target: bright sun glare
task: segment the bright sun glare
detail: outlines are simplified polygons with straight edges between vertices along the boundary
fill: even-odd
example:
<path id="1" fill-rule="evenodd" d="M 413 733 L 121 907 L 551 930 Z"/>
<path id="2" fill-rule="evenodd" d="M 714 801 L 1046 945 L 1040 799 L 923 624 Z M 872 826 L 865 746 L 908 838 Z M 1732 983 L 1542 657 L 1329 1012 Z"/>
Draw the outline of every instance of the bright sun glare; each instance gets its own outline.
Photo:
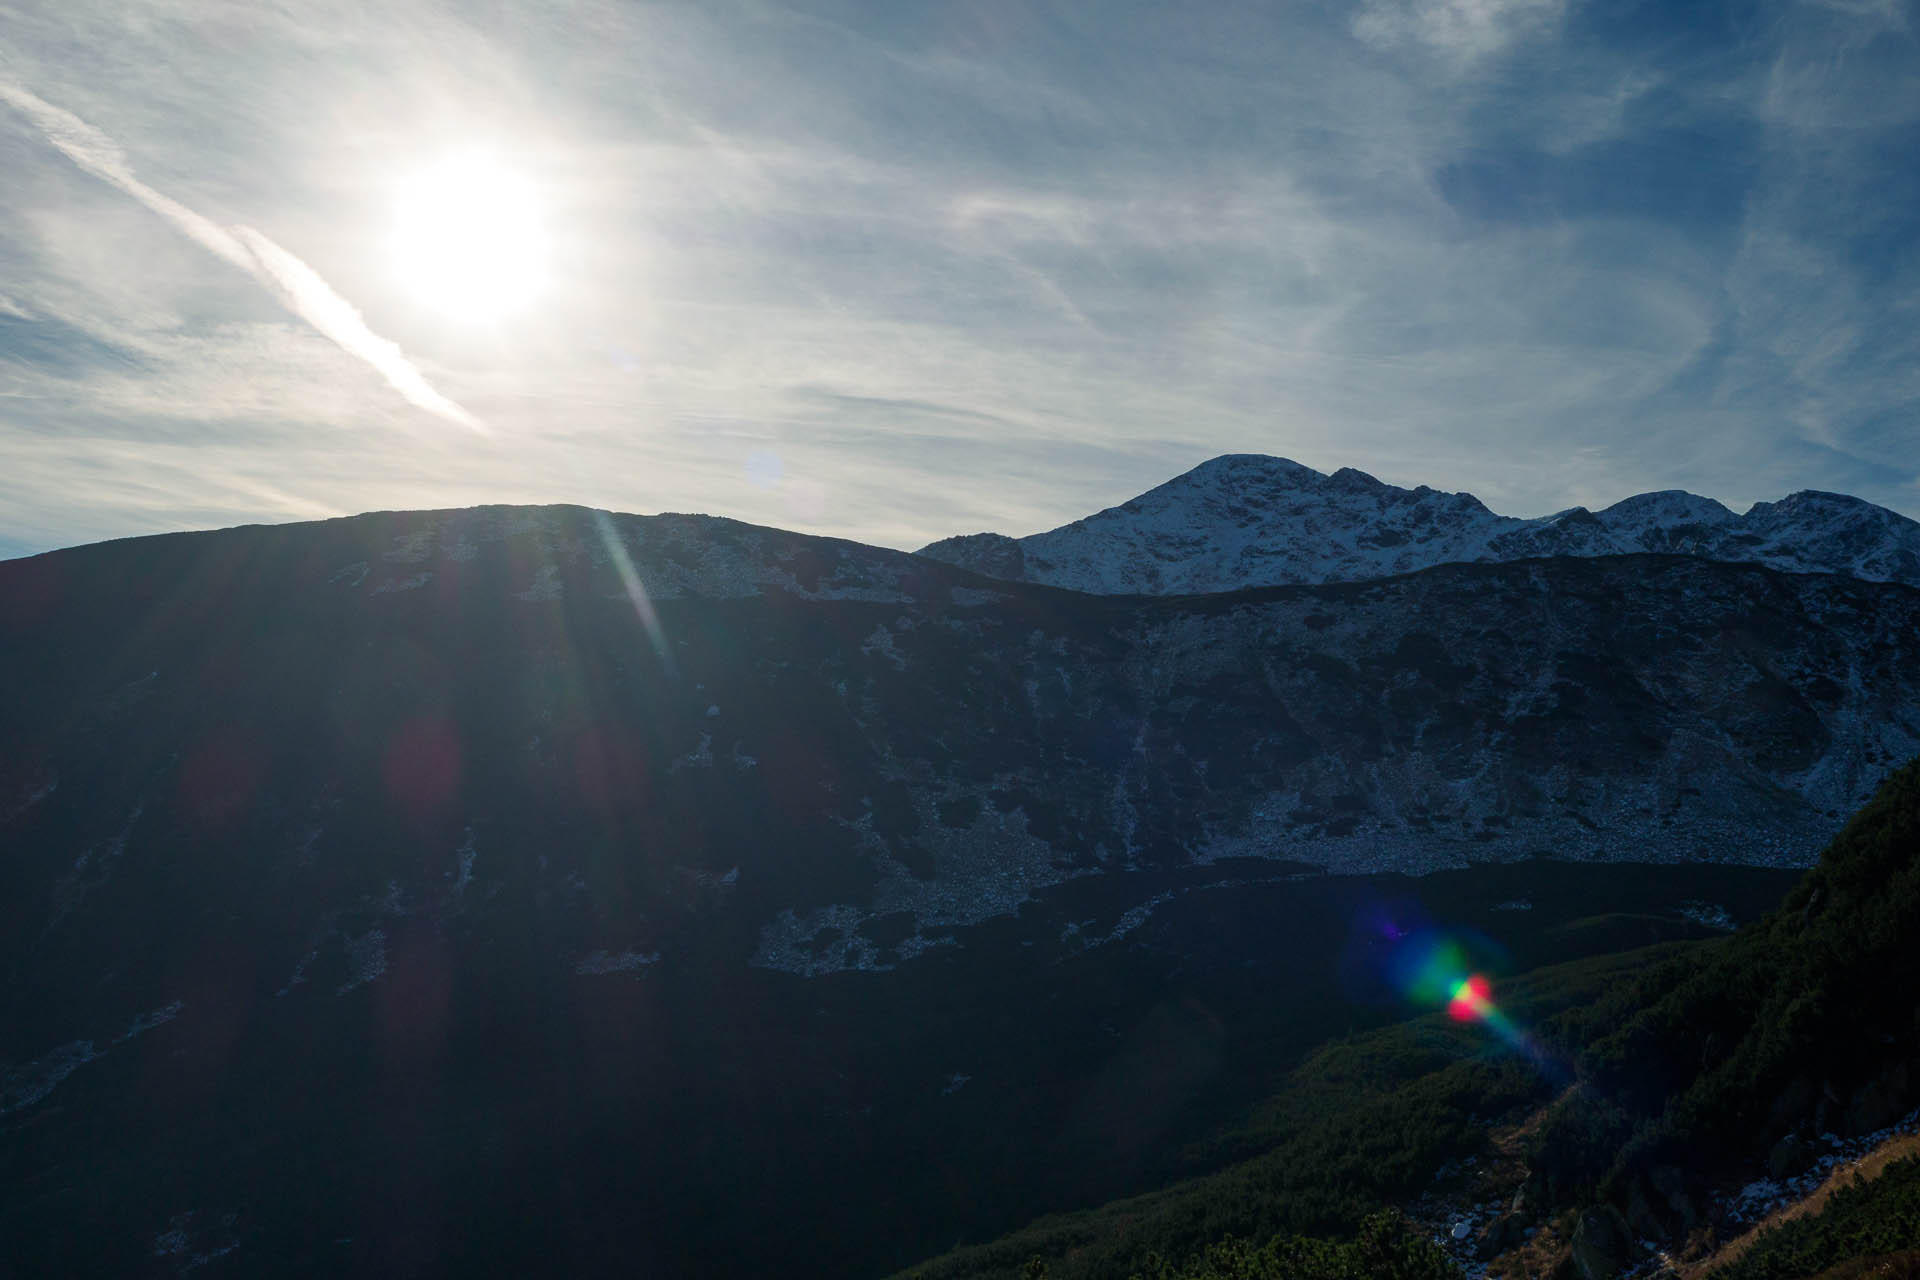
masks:
<path id="1" fill-rule="evenodd" d="M 497 321 L 531 301 L 546 282 L 548 250 L 547 236 L 534 186 L 481 151 L 469 151 L 449 156 L 401 185 L 391 243 L 395 269 L 401 281 L 420 302 L 458 320 L 482 323 Z"/>

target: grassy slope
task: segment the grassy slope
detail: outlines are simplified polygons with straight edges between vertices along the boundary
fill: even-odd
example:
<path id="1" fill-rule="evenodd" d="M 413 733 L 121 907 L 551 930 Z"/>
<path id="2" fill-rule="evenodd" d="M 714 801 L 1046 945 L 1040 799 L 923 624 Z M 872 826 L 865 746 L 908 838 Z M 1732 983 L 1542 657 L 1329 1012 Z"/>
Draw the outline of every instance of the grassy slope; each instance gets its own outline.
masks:
<path id="1" fill-rule="evenodd" d="M 1030 1258 L 1045 1258 L 1052 1280 L 1129 1274 L 1150 1265 L 1150 1254 L 1193 1259 L 1209 1244 L 1229 1236 L 1264 1241 L 1281 1234 L 1353 1232 L 1382 1205 L 1423 1187 L 1440 1164 L 1482 1150 L 1491 1120 L 1517 1113 L 1549 1097 L 1564 1082 L 1491 1043 L 1486 1031 L 1435 1015 L 1328 1044 L 1292 1072 L 1272 1097 L 1218 1142 L 1262 1153 L 1214 1173 L 1087 1212 L 1051 1216 L 997 1241 L 956 1251 L 905 1273 L 926 1280 L 1019 1276 Z M 1503 1005 L 1522 1025 L 1590 1001 L 1633 974 L 1689 949 L 1678 943 L 1551 967 L 1514 979 L 1503 991 Z"/>
<path id="2" fill-rule="evenodd" d="M 1781 1135 L 1798 1127 L 1845 1128 L 1851 1101 L 1915 1054 L 1920 989 L 1920 776 L 1918 762 L 1895 773 L 1836 838 L 1775 914 L 1734 936 L 1648 969 L 1590 1006 L 1563 1014 L 1547 1031 L 1577 1064 L 1581 1084 L 1542 1129 L 1533 1159 L 1556 1200 L 1569 1201 L 1595 1194 L 1623 1202 L 1664 1169 L 1679 1169 L 1694 1188 L 1750 1165 Z"/>
<path id="3" fill-rule="evenodd" d="M 1920 1156 L 1892 1164 L 1879 1177 L 1838 1191 L 1818 1216 L 1796 1219 L 1761 1235 L 1737 1262 L 1712 1272 L 1712 1280 L 1794 1280 L 1829 1268 L 1835 1274 L 1920 1274 L 1911 1264 L 1920 1261 L 1920 1250 L 1912 1249 L 1920 1240 Z M 1891 1269 L 1877 1273 L 1863 1261 L 1870 1259 Z M 1906 1264 L 1891 1256 L 1898 1251 L 1909 1252 Z"/>

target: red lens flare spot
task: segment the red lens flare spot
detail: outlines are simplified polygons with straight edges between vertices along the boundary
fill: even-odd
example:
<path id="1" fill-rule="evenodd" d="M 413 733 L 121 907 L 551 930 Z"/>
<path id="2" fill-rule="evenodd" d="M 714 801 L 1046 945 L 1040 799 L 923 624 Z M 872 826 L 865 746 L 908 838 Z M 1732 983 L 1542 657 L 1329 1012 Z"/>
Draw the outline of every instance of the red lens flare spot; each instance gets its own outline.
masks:
<path id="1" fill-rule="evenodd" d="M 442 813 L 457 791 L 461 775 L 462 754 L 456 732 L 449 722 L 439 717 L 423 717 L 404 723 L 388 743 L 382 773 L 391 799 L 418 822 Z"/>
<path id="2" fill-rule="evenodd" d="M 581 732 L 574 741 L 573 762 L 576 783 L 581 798 L 590 809 L 603 816 L 644 811 L 647 805 L 649 777 L 645 750 L 617 729 L 595 728 Z"/>
<path id="3" fill-rule="evenodd" d="M 198 744 L 182 763 L 178 779 L 179 795 L 186 812 L 203 828 L 218 830 L 226 827 L 244 812 L 260 780 L 262 755 L 257 743 L 238 731 L 227 729 Z"/>
<path id="4" fill-rule="evenodd" d="M 1448 1007 L 1449 1015 L 1459 1021 L 1470 1021 L 1483 1018 L 1491 1011 L 1490 984 L 1484 976 L 1475 974 L 1455 985 Z"/>

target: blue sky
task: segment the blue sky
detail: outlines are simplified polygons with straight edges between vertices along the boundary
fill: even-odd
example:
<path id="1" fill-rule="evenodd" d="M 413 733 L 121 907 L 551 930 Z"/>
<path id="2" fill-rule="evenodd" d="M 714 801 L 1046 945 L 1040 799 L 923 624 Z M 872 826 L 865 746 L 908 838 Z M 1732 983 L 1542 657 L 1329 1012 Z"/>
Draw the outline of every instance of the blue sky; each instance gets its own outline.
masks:
<path id="1" fill-rule="evenodd" d="M 1848 492 L 1920 517 L 1920 9 L 1872 0 L 1721 6 L 1509 0 L 1044 5 L 1023 0 L 273 4 L 252 0 L 0 0 L 0 556 L 142 532 L 480 502 L 575 501 L 627 511 L 695 510 L 903 547 L 978 529 L 1027 534 L 1114 504 L 1220 452 L 1263 452 L 1476 494 L 1501 513 L 1528 515 L 1683 487 L 1741 508 L 1806 487 Z M 386 246 L 398 191 L 444 156 L 480 147 L 536 194 L 549 253 L 545 287 L 497 321 L 446 315 L 403 287 Z"/>

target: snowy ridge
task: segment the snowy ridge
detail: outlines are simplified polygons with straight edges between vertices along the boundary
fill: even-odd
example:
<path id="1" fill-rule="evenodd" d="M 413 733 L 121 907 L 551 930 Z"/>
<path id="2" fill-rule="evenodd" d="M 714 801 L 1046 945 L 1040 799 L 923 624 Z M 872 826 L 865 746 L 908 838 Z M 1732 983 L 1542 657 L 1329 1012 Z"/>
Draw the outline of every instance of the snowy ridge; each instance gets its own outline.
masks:
<path id="1" fill-rule="evenodd" d="M 1327 475 L 1289 460 L 1261 455 L 1222 455 L 1122 505 L 1021 540 L 990 533 L 941 540 L 918 553 L 990 576 L 1102 594 L 1186 594 L 1267 586 L 1355 581 L 1397 575 L 1445 563 L 1506 561 L 1545 556 L 1600 556 L 1652 552 L 1920 585 L 1920 522 L 1846 495 L 1804 491 L 1738 515 L 1714 500 L 1676 490 L 1635 495 L 1596 513 L 1580 507 L 1531 520 L 1495 514 L 1470 494 L 1394 487 L 1348 467 Z"/>

